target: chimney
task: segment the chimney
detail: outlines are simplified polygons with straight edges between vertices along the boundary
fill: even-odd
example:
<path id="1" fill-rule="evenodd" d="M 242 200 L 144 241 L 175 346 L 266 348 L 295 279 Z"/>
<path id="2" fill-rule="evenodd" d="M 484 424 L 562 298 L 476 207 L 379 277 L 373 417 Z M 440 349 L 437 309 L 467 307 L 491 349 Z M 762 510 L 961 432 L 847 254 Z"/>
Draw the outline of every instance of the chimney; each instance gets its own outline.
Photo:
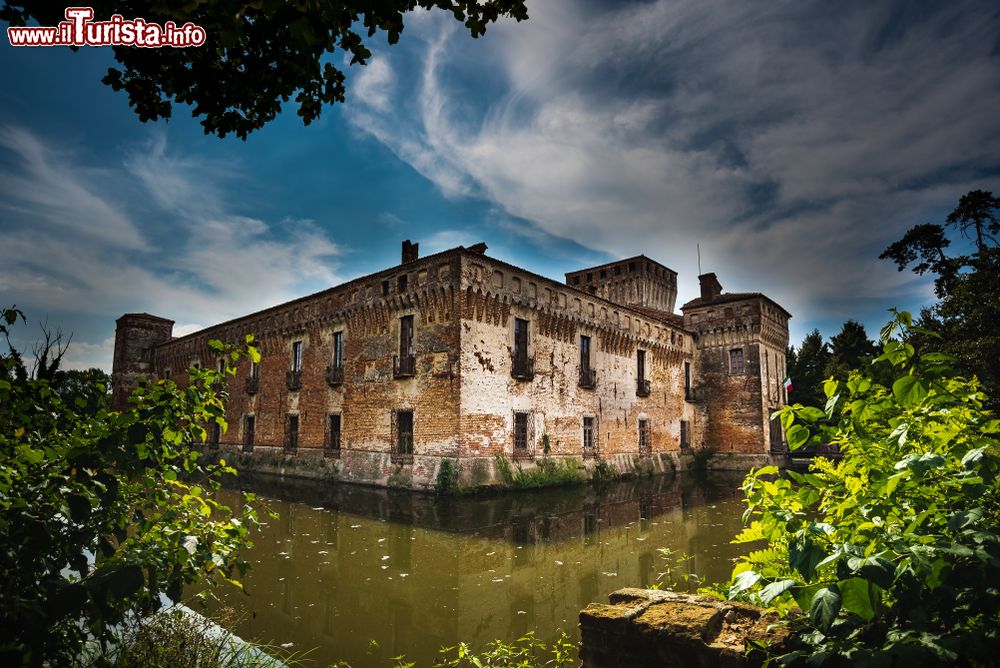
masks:
<path id="1" fill-rule="evenodd" d="M 413 243 L 409 240 L 404 240 L 402 243 L 402 253 L 401 264 L 407 264 L 416 261 L 419 256 L 419 243 Z"/>
<path id="2" fill-rule="evenodd" d="M 722 293 L 722 287 L 714 273 L 708 273 L 699 276 L 700 287 L 701 291 L 701 299 L 706 302 L 711 302 Z"/>

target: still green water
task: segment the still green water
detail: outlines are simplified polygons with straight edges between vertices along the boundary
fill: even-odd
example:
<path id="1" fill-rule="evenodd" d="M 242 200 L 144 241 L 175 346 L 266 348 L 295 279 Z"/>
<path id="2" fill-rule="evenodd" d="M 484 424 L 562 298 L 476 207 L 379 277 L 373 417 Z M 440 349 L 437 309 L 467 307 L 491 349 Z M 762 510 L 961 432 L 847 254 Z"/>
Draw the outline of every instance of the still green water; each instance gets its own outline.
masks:
<path id="1" fill-rule="evenodd" d="M 588 486 L 533 492 L 519 492 L 491 498 L 437 499 L 428 495 L 351 486 L 259 478 L 243 482 L 280 515 L 257 534 L 249 557 L 252 567 L 245 580 L 248 594 L 222 589 L 223 605 L 235 612 L 211 611 L 239 636 L 308 653 L 308 665 L 324 666 L 343 658 L 355 667 L 391 665 L 390 658 L 401 654 L 429 666 L 440 648 L 463 640 L 478 647 L 491 639 L 514 639 L 530 629 L 549 642 L 561 627 L 578 641 L 577 614 L 588 602 L 604 602 L 615 588 L 652 585 L 665 565 L 656 548 L 666 547 L 694 556 L 683 569 L 713 581 L 727 578 L 740 548 L 728 543 L 739 529 L 743 507 L 738 478 L 666 478 L 618 483 L 600 490 Z M 227 491 L 226 502 L 237 503 L 236 493 Z"/>

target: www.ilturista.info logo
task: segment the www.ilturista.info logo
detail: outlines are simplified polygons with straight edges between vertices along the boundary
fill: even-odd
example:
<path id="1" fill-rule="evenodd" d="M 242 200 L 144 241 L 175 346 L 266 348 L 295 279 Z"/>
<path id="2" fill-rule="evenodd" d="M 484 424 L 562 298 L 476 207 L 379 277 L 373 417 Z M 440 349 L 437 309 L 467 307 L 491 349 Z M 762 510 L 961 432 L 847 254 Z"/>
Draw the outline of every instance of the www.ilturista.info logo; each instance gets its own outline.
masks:
<path id="1" fill-rule="evenodd" d="M 7 27 L 7 34 L 11 45 L 17 47 L 63 46 L 107 46 L 111 45 L 134 46 L 149 48 L 202 46 L 206 40 L 206 29 L 188 22 L 179 28 L 172 20 L 163 25 L 147 22 L 141 18 L 126 20 L 120 15 L 113 15 L 109 21 L 93 21 L 94 11 L 91 7 L 70 7 L 65 9 L 66 20 L 53 27 Z"/>

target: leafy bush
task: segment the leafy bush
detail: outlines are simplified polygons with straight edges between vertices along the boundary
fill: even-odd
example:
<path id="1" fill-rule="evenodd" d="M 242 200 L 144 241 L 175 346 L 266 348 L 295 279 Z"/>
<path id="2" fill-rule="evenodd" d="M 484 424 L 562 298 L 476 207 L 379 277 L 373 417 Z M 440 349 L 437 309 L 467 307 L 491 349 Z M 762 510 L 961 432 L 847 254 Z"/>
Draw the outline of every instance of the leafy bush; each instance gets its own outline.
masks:
<path id="1" fill-rule="evenodd" d="M 444 458 L 441 462 L 436 478 L 435 485 L 435 492 L 440 495 L 446 495 L 456 491 L 458 483 L 458 471 L 451 459 Z"/>
<path id="2" fill-rule="evenodd" d="M 579 484 L 587 481 L 586 470 L 580 460 L 573 458 L 557 461 L 547 458 L 539 460 L 534 468 L 524 470 L 518 465 L 515 470 L 508 459 L 502 455 L 496 455 L 495 459 L 498 472 L 505 485 L 518 489 L 529 489 L 552 486 Z"/>
<path id="3" fill-rule="evenodd" d="M 203 466 L 191 444 L 207 440 L 206 426 L 214 421 L 224 430 L 224 394 L 216 390 L 222 375 L 211 369 L 191 369 L 186 388 L 167 380 L 139 387 L 129 408 L 117 413 L 98 403 L 90 413 L 87 402 L 66 402 L 47 380 L 30 379 L 19 354 L 14 349 L 0 356 L 0 545 L 0 573 L 0 655 L 5 665 L 60 665 L 73 663 L 88 640 L 104 643 L 113 638 L 113 627 L 131 616 L 158 609 L 161 591 L 177 601 L 185 584 L 200 580 L 237 582 L 246 565 L 237 555 L 257 517 L 248 506 L 236 515 L 211 497 L 221 475 L 234 471 L 223 462 Z M 14 309 L 4 309 L 0 332 L 3 336 L 23 315 Z M 211 345 L 235 364 L 241 354 L 214 341 Z M 94 387 L 96 394 L 106 394 L 106 388 Z M 201 482 L 185 482 L 197 476 Z"/>
<path id="4" fill-rule="evenodd" d="M 767 546 L 743 557 L 734 570 L 728 596 L 792 612 L 790 620 L 801 646 L 782 657 L 782 664 L 873 665 L 995 665 L 1000 636 L 1000 457 L 1000 422 L 983 408 L 985 399 L 977 381 L 955 376 L 948 356 L 931 352 L 919 354 L 902 338 L 914 332 L 910 315 L 902 311 L 882 331 L 883 352 L 879 360 L 891 365 L 896 374 L 891 389 L 877 385 L 865 374 L 853 373 L 846 382 L 826 381 L 826 410 L 798 405 L 783 407 L 780 415 L 791 449 L 825 441 L 840 446 L 842 460 L 815 459 L 808 473 L 778 477 L 774 466 L 750 473 L 744 484 L 748 505 L 738 542 L 767 541 Z"/>
<path id="5" fill-rule="evenodd" d="M 605 460 L 601 459 L 596 462 L 591 473 L 591 480 L 596 483 L 602 483 L 616 480 L 621 477 L 615 467 Z"/>

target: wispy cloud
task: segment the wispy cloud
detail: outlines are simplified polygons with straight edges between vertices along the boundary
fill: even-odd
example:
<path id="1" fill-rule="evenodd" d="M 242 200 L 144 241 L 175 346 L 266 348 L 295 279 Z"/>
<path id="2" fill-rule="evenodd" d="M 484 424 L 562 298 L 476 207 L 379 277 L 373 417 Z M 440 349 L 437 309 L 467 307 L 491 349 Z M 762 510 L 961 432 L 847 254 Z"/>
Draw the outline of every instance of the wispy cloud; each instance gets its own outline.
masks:
<path id="1" fill-rule="evenodd" d="M 701 243 L 706 270 L 716 270 L 727 288 L 766 290 L 806 320 L 842 309 L 843 317 L 856 316 L 844 295 L 905 305 L 928 297 L 926 285 L 876 259 L 880 250 L 908 227 L 948 208 L 968 189 L 991 186 L 987 175 L 1000 165 L 1000 69 L 993 44 L 1000 25 L 1000 9 L 962 3 L 920 8 L 906 3 L 821 5 L 787 2 L 759 5 L 710 1 L 622 3 L 587 11 L 569 0 L 534 3 L 528 23 L 500 27 L 482 43 L 471 44 L 449 24 L 427 18 L 415 27 L 421 38 L 392 53 L 393 62 L 419 61 L 418 76 L 394 76 L 386 86 L 396 106 L 360 103 L 348 110 L 354 125 L 380 140 L 451 197 L 483 196 L 504 212 L 549 233 L 619 256 L 643 251 L 682 271 L 681 298 L 694 296 L 695 244 Z M 498 93 L 482 98 L 483 80 L 491 80 Z"/>
<path id="2" fill-rule="evenodd" d="M 245 186 L 230 168 L 198 157 L 172 154 L 162 138 L 132 152 L 122 164 L 94 171 L 81 155 L 61 151 L 28 130 L 8 127 L 0 136 L 10 164 L 2 181 L 4 242 L 0 246 L 0 260 L 5 270 L 0 277 L 0 294 L 6 301 L 29 304 L 38 313 L 56 312 L 107 316 L 109 323 L 124 311 L 147 310 L 176 320 L 188 330 L 277 303 L 338 282 L 336 269 L 341 250 L 313 221 L 289 218 L 268 222 L 243 213 L 253 202 L 233 195 Z M 93 364 L 111 368 L 108 341 L 90 342 L 76 338 L 67 361 L 72 365 Z"/>

